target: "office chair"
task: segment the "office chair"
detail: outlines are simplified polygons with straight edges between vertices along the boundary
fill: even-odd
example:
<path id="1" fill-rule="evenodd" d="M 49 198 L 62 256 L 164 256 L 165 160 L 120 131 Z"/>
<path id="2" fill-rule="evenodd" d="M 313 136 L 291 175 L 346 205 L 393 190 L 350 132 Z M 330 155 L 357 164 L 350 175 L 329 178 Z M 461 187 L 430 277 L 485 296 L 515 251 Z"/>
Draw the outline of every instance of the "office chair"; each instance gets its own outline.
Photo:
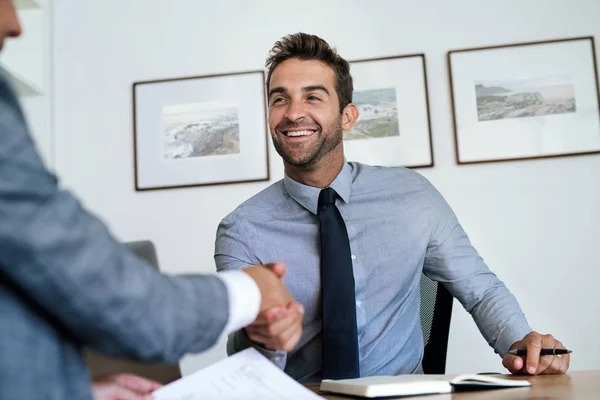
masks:
<path id="1" fill-rule="evenodd" d="M 449 332 L 453 301 L 453 297 L 444 286 L 422 275 L 420 283 L 421 299 L 420 317 L 424 343 L 424 356 L 422 364 L 423 368 L 425 374 L 444 374 L 445 370 Z"/>
<path id="2" fill-rule="evenodd" d="M 110 373 L 130 373 L 145 377 L 159 382 L 165 384 L 169 383 L 181 377 L 180 369 L 178 364 L 165 364 L 138 362 L 131 361 L 110 356 L 103 355 L 89 349 L 84 349 L 83 353 L 87 365 L 92 376 Z M 127 242 L 125 244 L 130 250 L 140 258 L 146 261 L 154 268 L 159 269 L 158 260 L 156 250 L 152 242 L 148 241 Z"/>

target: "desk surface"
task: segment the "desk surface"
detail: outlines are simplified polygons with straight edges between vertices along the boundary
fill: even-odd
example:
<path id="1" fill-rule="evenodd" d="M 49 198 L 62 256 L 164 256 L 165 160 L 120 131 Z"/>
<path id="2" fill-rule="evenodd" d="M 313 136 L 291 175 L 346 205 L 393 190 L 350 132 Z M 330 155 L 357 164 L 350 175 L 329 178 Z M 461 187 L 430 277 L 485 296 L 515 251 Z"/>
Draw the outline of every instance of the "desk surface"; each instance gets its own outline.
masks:
<path id="1" fill-rule="evenodd" d="M 595 371 L 581 371 L 571 372 L 565 375 L 523 376 L 514 376 L 510 379 L 527 380 L 531 382 L 533 386 L 526 388 L 517 388 L 462 392 L 451 394 L 413 397 L 419 400 L 446 400 L 479 399 L 484 400 L 515 399 L 519 400 L 528 399 L 560 400 L 579 399 L 583 400 L 590 399 L 598 399 L 600 395 L 600 370 Z M 320 383 L 309 383 L 304 385 L 314 392 L 329 400 L 341 400 L 356 399 L 356 397 L 349 397 L 324 393 L 319 391 Z M 401 400 L 407 400 L 404 396 Z M 391 397 L 385 400 L 393 400 Z"/>

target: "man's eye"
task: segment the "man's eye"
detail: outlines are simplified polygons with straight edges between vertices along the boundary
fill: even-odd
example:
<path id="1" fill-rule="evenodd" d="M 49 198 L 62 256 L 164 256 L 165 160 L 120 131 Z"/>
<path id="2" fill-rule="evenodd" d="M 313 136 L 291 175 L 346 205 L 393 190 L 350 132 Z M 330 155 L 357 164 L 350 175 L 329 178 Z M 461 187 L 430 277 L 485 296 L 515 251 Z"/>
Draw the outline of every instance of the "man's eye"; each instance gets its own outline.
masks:
<path id="1" fill-rule="evenodd" d="M 318 100 L 316 101 L 321 100 L 316 96 L 312 96 L 312 95 L 308 97 L 308 100 Z"/>

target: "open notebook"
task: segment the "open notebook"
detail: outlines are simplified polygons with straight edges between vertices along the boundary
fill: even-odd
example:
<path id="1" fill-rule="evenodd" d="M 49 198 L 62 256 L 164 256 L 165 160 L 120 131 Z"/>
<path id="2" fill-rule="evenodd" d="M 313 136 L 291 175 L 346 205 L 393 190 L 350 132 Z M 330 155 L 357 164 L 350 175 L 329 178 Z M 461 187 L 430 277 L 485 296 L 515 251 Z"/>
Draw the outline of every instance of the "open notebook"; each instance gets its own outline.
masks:
<path id="1" fill-rule="evenodd" d="M 450 393 L 454 391 L 480 389 L 523 387 L 531 386 L 530 382 L 523 380 L 511 380 L 499 375 L 494 376 L 486 375 L 465 374 L 453 377 L 445 375 L 409 375 L 387 376 L 378 376 L 341 380 L 323 380 L 320 389 L 324 391 L 370 398 L 392 396 L 422 395 L 427 394 Z"/>

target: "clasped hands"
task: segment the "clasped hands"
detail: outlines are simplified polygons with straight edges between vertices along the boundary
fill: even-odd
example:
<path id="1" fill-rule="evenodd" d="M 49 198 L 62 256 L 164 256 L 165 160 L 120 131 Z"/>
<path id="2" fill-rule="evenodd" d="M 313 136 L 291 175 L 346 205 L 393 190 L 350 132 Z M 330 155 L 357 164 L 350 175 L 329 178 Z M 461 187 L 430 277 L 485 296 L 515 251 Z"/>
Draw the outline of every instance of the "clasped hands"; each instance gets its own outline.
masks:
<path id="1" fill-rule="evenodd" d="M 258 316 L 253 323 L 243 329 L 250 340 L 270 350 L 281 350 L 287 352 L 291 351 L 298 343 L 301 337 L 304 312 L 303 305 L 295 301 L 284 285 L 282 279 L 286 271 L 285 263 L 273 263 L 262 266 L 253 266 L 243 270 L 254 279 L 258 286 L 262 297 Z"/>
<path id="2" fill-rule="evenodd" d="M 503 359 L 503 364 L 512 374 L 527 374 L 531 375 L 546 374 L 564 374 L 568 370 L 570 362 L 570 355 L 540 355 L 541 348 L 556 349 L 565 349 L 562 343 L 549 334 L 543 335 L 534 331 L 525 336 L 522 340 L 515 342 L 509 349 L 527 349 L 527 356 L 520 356 L 509 354 L 505 355 Z"/>
<path id="3" fill-rule="evenodd" d="M 243 270 L 255 281 L 261 294 L 261 302 L 258 316 L 254 322 L 245 328 L 246 333 L 250 339 L 268 349 L 290 351 L 297 345 L 302 333 L 302 325 L 304 310 L 303 306 L 295 301 L 284 285 L 282 279 L 286 270 L 285 263 L 272 263 L 271 264 L 251 266 Z M 160 383 L 141 377 L 130 374 L 111 374 L 107 375 L 94 377 L 92 383 L 94 400 L 138 400 L 153 399 L 151 393 L 162 386 Z"/>

